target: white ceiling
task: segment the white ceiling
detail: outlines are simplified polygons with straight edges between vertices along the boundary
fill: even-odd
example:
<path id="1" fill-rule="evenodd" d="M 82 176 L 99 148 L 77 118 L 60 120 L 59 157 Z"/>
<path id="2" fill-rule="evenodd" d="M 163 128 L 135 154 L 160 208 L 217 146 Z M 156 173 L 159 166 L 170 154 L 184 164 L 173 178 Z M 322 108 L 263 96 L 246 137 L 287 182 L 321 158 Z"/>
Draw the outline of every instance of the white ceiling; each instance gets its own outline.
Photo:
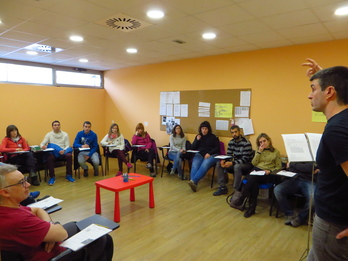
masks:
<path id="1" fill-rule="evenodd" d="M 198 57 L 294 45 L 348 38 L 348 17 L 338 17 L 334 15 L 335 9 L 348 3 L 347 1 L 329 0 L 0 0 L 0 58 L 35 62 L 90 69 L 107 70 Z M 127 32 L 100 25 L 100 21 L 115 16 L 121 13 L 151 25 Z M 27 56 L 25 47 L 34 43 L 53 46 L 64 50 L 54 54 L 40 53 L 35 56 Z M 158 20 L 147 18 L 146 11 L 152 7 L 156 7 L 165 11 L 165 18 Z M 201 34 L 207 31 L 214 32 L 218 35 L 214 40 L 203 40 Z M 71 42 L 68 37 L 74 33 L 85 37 L 82 43 Z M 128 47 L 138 48 L 138 53 L 129 55 L 126 51 Z M 87 58 L 90 63 L 79 63 L 80 58 Z M 182 40 L 185 44 L 178 44 L 172 40 Z"/>

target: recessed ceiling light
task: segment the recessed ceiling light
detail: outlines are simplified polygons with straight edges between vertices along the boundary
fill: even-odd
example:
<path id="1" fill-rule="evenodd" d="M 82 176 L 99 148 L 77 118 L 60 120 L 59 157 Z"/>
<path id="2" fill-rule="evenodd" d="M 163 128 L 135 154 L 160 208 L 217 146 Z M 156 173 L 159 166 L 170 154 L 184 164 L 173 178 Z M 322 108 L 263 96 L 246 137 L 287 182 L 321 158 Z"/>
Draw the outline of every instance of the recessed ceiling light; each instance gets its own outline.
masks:
<path id="1" fill-rule="evenodd" d="M 84 40 L 83 37 L 75 35 L 76 36 L 70 36 L 70 40 L 78 42 L 80 42 Z"/>
<path id="2" fill-rule="evenodd" d="M 39 54 L 35 51 L 27 51 L 26 53 L 29 55 L 36 55 Z"/>
<path id="3" fill-rule="evenodd" d="M 83 63 L 87 63 L 88 61 L 88 59 L 87 59 L 81 58 L 83 59 L 79 59 L 79 62 Z"/>
<path id="4" fill-rule="evenodd" d="M 344 7 L 336 9 L 335 14 L 336 15 L 347 15 L 348 13 L 348 7 Z"/>
<path id="5" fill-rule="evenodd" d="M 134 48 L 128 48 L 127 51 L 129 53 L 137 53 L 138 50 Z"/>
<path id="6" fill-rule="evenodd" d="M 207 39 L 207 40 L 216 38 L 216 34 L 214 33 L 205 33 L 201 36 L 205 39 Z"/>
<path id="7" fill-rule="evenodd" d="M 164 12 L 160 10 L 151 10 L 147 12 L 147 16 L 154 19 L 159 19 L 164 17 Z"/>

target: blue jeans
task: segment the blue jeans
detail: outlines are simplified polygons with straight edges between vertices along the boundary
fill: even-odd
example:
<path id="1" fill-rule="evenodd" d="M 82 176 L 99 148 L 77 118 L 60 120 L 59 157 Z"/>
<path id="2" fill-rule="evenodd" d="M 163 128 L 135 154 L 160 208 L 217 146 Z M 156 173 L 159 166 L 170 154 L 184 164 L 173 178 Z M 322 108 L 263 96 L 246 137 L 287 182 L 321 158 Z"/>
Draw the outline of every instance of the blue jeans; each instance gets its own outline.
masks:
<path id="1" fill-rule="evenodd" d="M 182 176 L 182 160 L 181 155 L 183 154 L 179 151 L 169 151 L 168 155 L 169 159 L 173 160 L 173 166 L 172 168 L 174 171 L 177 170 L 179 176 Z"/>
<path id="2" fill-rule="evenodd" d="M 317 216 L 315 216 L 312 233 L 313 235 L 312 245 L 307 261 L 344 261 L 348 260 L 348 236 L 341 239 L 336 239 L 336 235 L 347 228 L 347 226 L 341 225 L 337 225 L 326 221 Z"/>
<path id="3" fill-rule="evenodd" d="M 190 176 L 190 178 L 195 184 L 199 183 L 197 182 L 202 179 L 210 168 L 214 166 L 218 160 L 219 159 L 215 159 L 216 154 L 211 155 L 209 158 L 205 159 L 200 153 L 196 153 L 193 159 L 191 171 Z"/>
<path id="4" fill-rule="evenodd" d="M 80 151 L 78 155 L 78 161 L 80 165 L 84 170 L 88 170 L 88 166 L 87 166 L 85 157 L 83 156 L 88 156 L 89 152 L 90 151 Z M 99 160 L 99 156 L 97 152 L 95 152 L 90 158 L 93 164 L 94 171 L 97 172 L 98 172 L 99 164 L 100 164 Z"/>
<path id="5" fill-rule="evenodd" d="M 303 223 L 308 219 L 309 211 L 310 194 L 312 189 L 311 182 L 300 178 L 293 178 L 286 180 L 275 187 L 274 194 L 279 204 L 281 211 L 287 216 L 293 216 L 294 212 L 289 201 L 289 197 L 290 197 L 297 193 L 302 194 L 305 198 L 306 202 L 304 208 L 299 212 L 298 217 Z M 315 188 L 315 184 L 313 185 L 313 192 Z"/>

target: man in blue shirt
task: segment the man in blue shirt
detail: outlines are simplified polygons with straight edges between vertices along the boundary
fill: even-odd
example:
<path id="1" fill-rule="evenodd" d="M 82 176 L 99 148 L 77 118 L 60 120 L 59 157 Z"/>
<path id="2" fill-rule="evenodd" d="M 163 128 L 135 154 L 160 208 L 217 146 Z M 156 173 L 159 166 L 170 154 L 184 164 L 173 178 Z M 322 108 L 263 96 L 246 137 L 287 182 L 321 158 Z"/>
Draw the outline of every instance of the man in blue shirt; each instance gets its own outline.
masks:
<path id="1" fill-rule="evenodd" d="M 83 130 L 77 133 L 73 146 L 74 148 L 78 148 L 80 151 L 78 155 L 78 161 L 81 167 L 83 168 L 84 172 L 84 176 L 87 177 L 88 175 L 88 167 L 86 163 L 87 160 L 91 159 L 93 165 L 94 171 L 94 176 L 98 176 L 99 174 L 98 170 L 100 162 L 99 160 L 99 156 L 97 151 L 98 149 L 98 139 L 96 133 L 91 130 L 91 122 L 87 121 L 86 120 L 83 124 Z"/>

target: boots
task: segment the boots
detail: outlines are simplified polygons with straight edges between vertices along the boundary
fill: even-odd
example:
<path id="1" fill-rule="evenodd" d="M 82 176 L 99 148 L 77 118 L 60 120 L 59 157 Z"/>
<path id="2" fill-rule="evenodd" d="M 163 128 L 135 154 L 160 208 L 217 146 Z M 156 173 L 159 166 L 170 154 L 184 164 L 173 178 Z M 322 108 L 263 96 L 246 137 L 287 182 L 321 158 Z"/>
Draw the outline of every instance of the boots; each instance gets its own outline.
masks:
<path id="1" fill-rule="evenodd" d="M 244 217 L 247 218 L 251 217 L 254 213 L 255 215 L 255 211 L 257 204 L 257 198 L 249 198 L 249 206 L 245 213 L 244 212 Z"/>
<path id="2" fill-rule="evenodd" d="M 34 176 L 31 176 L 29 177 L 29 181 L 28 182 L 33 185 L 36 186 L 40 186 L 40 183 L 36 174 L 34 173 L 35 174 L 29 173 Z"/>

